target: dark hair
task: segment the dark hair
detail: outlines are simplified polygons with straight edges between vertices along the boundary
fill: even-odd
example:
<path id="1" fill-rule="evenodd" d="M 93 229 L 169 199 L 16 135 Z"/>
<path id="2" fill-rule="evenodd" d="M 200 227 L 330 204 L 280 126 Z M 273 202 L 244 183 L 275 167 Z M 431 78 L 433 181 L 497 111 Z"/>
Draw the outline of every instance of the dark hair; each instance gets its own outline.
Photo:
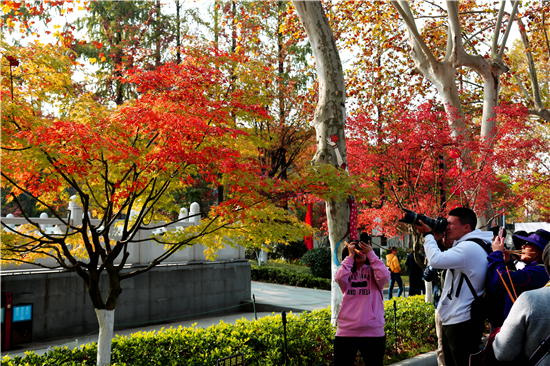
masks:
<path id="1" fill-rule="evenodd" d="M 542 260 L 546 269 L 547 273 L 550 274 L 550 245 L 546 245 L 542 255 Z"/>
<path id="2" fill-rule="evenodd" d="M 349 251 L 347 246 L 343 248 L 341 260 L 342 262 L 348 255 L 349 257 Z M 351 270 L 352 273 L 355 273 L 357 269 L 356 268 L 356 264 L 354 259 L 354 263 Z"/>
<path id="3" fill-rule="evenodd" d="M 474 211 L 468 208 L 464 207 L 459 207 L 454 209 L 449 212 L 449 216 L 453 216 L 458 217 L 461 224 L 464 225 L 469 224 L 470 226 L 471 231 L 474 231 L 477 225 L 477 217 Z"/>
<path id="4" fill-rule="evenodd" d="M 369 236 L 366 232 L 362 232 L 364 233 L 361 233 L 360 238 L 359 240 L 365 242 L 363 243 L 370 244 L 372 241 L 372 239 L 370 235 Z"/>

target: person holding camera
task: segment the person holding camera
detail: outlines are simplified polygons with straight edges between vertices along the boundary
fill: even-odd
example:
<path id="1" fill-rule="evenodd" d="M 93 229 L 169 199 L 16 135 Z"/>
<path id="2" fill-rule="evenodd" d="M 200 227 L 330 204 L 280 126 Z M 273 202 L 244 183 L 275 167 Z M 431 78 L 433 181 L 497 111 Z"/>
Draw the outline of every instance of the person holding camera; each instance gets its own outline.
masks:
<path id="1" fill-rule="evenodd" d="M 342 304 L 337 320 L 337 327 L 334 348 L 334 366 L 349 366 L 354 365 L 358 349 L 365 361 L 368 357 L 369 365 L 382 365 L 385 350 L 384 315 L 384 309 L 382 289 L 390 281 L 390 273 L 382 261 L 377 257 L 369 243 L 353 241 L 342 252 L 342 263 L 335 276 L 335 280 L 338 284 L 343 294 Z"/>
<path id="2" fill-rule="evenodd" d="M 478 352 L 484 324 L 484 319 L 479 319 L 471 316 L 471 309 L 474 296 L 464 281 L 464 276 L 470 282 L 478 297 L 485 292 L 485 280 L 487 273 L 487 252 L 478 241 L 490 248 L 492 236 L 491 232 L 476 230 L 477 216 L 470 208 L 456 208 L 449 212 L 445 231 L 447 240 L 454 241 L 453 247 L 442 253 L 436 242 L 442 238 L 442 233 L 435 232 L 430 227 L 420 220 L 414 225 L 424 237 L 424 247 L 429 266 L 436 268 L 446 269 L 444 288 L 437 308 L 443 325 L 442 340 L 445 362 L 446 366 L 459 366 L 468 365 L 469 355 Z M 463 282 L 465 288 L 460 291 Z"/>
<path id="3" fill-rule="evenodd" d="M 488 258 L 488 272 L 490 288 L 492 292 L 505 294 L 505 300 L 502 317 L 499 324 L 495 324 L 496 327 L 500 326 L 507 317 L 517 297 L 523 292 L 540 288 L 544 286 L 550 279 L 548 274 L 545 270 L 542 260 L 542 254 L 550 239 L 550 232 L 540 229 L 528 237 L 513 235 L 524 241 L 521 252 L 520 259 L 524 264 L 521 269 L 510 271 L 507 266 L 510 260 L 510 252 L 504 247 L 504 238 L 497 236 L 494 240 L 492 245 L 493 251 Z"/>

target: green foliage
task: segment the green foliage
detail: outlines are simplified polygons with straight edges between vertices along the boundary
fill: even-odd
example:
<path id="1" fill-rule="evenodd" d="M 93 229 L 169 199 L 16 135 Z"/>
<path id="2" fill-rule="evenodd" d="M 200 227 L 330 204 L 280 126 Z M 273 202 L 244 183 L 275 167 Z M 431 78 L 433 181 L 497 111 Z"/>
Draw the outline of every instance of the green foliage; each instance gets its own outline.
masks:
<path id="1" fill-rule="evenodd" d="M 214 365 L 217 359 L 243 352 L 245 356 L 245 364 L 250 366 L 283 365 L 283 328 L 280 314 L 261 318 L 257 321 L 237 320 L 235 324 L 221 323 L 205 329 L 196 327 L 163 329 L 158 332 L 139 332 L 127 337 L 117 337 L 112 342 L 112 365 L 123 366 L 160 365 L 209 366 Z M 434 326 L 434 310 L 431 304 L 425 303 L 421 295 L 405 298 L 396 298 L 397 309 L 398 355 L 395 354 L 395 343 L 393 299 L 385 302 L 385 318 L 386 350 L 385 365 L 434 349 L 437 341 Z M 287 340 L 289 365 L 327 365 L 333 360 L 333 342 L 335 330 L 330 321 L 330 307 L 308 313 L 295 314 L 291 313 L 287 315 Z M 96 361 L 96 344 L 92 343 L 73 350 L 58 348 L 46 355 L 39 356 L 29 351 L 25 357 L 3 357 L 1 366 L 84 365 L 94 365 Z"/>
<path id="2" fill-rule="evenodd" d="M 413 357 L 420 353 L 430 351 L 436 348 L 437 342 L 437 337 L 435 332 L 434 315 L 434 306 L 430 303 L 426 303 L 423 294 L 409 297 L 395 297 L 390 300 L 384 302 L 386 325 L 385 323 L 386 345 L 386 358 L 391 359 L 395 362 Z M 395 327 L 394 307 L 394 299 L 396 302 L 397 310 L 396 312 L 397 320 Z M 397 355 L 395 348 L 396 338 L 394 327 L 397 328 Z"/>
<path id="3" fill-rule="evenodd" d="M 278 260 L 270 260 L 266 263 L 262 263 L 262 267 L 276 268 L 294 273 L 307 274 L 311 274 L 310 269 L 308 266 L 303 265 L 298 261 L 291 263 L 286 261 Z"/>
<path id="4" fill-rule="evenodd" d="M 268 282 L 273 283 L 289 285 L 311 288 L 329 290 L 331 289 L 331 281 L 328 279 L 316 277 L 309 274 L 296 273 L 276 268 L 271 268 L 264 266 L 259 267 L 255 265 L 251 265 L 251 279 L 254 281 Z"/>
<path id="5" fill-rule="evenodd" d="M 318 277 L 330 279 L 331 277 L 331 253 L 329 247 L 318 247 L 310 250 L 302 257 L 301 262 L 307 265 L 311 268 L 311 272 L 313 276 Z"/>
<path id="6" fill-rule="evenodd" d="M 158 332 L 140 332 L 127 337 L 117 337 L 112 342 L 112 361 L 117 365 L 147 366 L 152 365 L 202 365 L 213 366 L 218 359 L 242 352 L 245 354 L 245 365 L 284 365 L 283 352 L 283 328 L 280 314 L 261 318 L 257 321 L 237 320 L 235 324 L 221 323 L 206 329 L 194 327 L 162 330 Z M 287 315 L 288 356 L 292 365 L 324 365 L 331 361 L 334 330 L 330 322 L 330 308 L 307 313 Z M 95 365 L 95 343 L 76 350 L 58 349 L 48 355 L 40 356 L 30 353 L 23 358 L 17 357 L 11 359 L 4 357 L 2 365 L 10 366 L 27 365 L 31 366 L 54 365 Z"/>
<path id="7" fill-rule="evenodd" d="M 281 243 L 277 243 L 274 248 L 272 252 L 268 253 L 269 259 L 284 259 L 290 261 L 294 261 L 301 258 L 308 250 L 307 246 L 305 245 L 303 240 L 299 240 L 297 241 L 292 241 L 287 244 Z"/>

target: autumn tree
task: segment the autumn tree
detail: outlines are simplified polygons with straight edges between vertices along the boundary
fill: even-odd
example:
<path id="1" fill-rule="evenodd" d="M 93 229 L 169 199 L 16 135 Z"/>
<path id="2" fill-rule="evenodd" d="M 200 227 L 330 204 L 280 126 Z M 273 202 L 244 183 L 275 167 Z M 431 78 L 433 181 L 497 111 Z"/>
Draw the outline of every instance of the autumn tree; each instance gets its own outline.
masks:
<path id="1" fill-rule="evenodd" d="M 425 8 L 409 6 L 407 2 L 393 0 L 393 4 L 409 31 L 410 47 L 410 55 L 415 63 L 415 71 L 423 75 L 436 87 L 448 114 L 453 136 L 468 136 L 464 122 L 463 103 L 456 76 L 460 68 L 467 68 L 476 72 L 482 84 L 483 99 L 479 135 L 488 144 L 493 143 L 496 127 L 495 109 L 498 105 L 501 76 L 509 71 L 509 67 L 504 63 L 504 55 L 512 24 L 518 12 L 519 2 L 514 2 L 510 15 L 505 13 L 505 1 L 502 1 L 499 10 L 488 8 L 484 5 L 478 7 L 472 3 L 446 2 L 446 9 L 438 6 L 428 8 L 440 17 L 427 22 L 422 30 L 418 28 L 417 19 L 424 16 Z M 482 217 L 482 225 L 487 223 L 493 213 L 488 195 L 487 206 L 475 207 Z M 495 14 L 486 23 L 487 27 L 479 29 L 479 20 L 487 14 Z M 438 47 L 430 40 L 438 38 L 447 42 Z M 489 40 L 489 47 L 482 48 L 484 39 Z M 440 30 L 443 25 L 447 25 L 447 31 L 441 34 Z M 465 156 L 469 152 L 465 150 L 461 153 Z"/>
<path id="2" fill-rule="evenodd" d="M 250 131 L 258 138 L 257 147 L 259 159 L 265 166 L 265 175 L 287 179 L 290 169 L 295 169 L 297 164 L 309 151 L 308 147 L 312 145 L 313 130 L 306 121 L 313 112 L 312 99 L 315 94 L 313 87 L 314 79 L 307 55 L 310 55 L 309 45 L 300 38 L 296 39 L 293 34 L 289 34 L 284 31 L 287 22 L 297 21 L 297 17 L 287 3 L 247 2 L 219 2 L 214 6 L 220 16 L 212 39 L 205 35 L 205 40 L 213 41 L 216 46 L 234 53 L 244 55 L 257 65 L 256 72 L 248 76 L 255 79 L 267 113 L 270 117 L 262 120 L 256 119 L 250 127 Z M 235 78 L 235 87 L 240 88 L 239 80 Z"/>
<path id="3" fill-rule="evenodd" d="M 179 250 L 200 241 L 207 246 L 207 257 L 212 258 L 220 247 L 264 240 L 270 241 L 291 240 L 312 233 L 309 228 L 287 212 L 271 203 L 277 195 L 284 195 L 301 188 L 292 183 L 260 177 L 258 163 L 240 153 L 238 147 L 247 137 L 246 133 L 233 127 L 233 115 L 243 120 L 265 116 L 265 109 L 245 90 L 230 89 L 229 69 L 243 60 L 215 49 L 189 50 L 180 64 L 168 63 L 153 70 L 133 69 L 124 74 L 123 82 L 132 84 L 141 96 L 114 109 L 108 109 L 87 95 L 71 100 L 65 91 L 70 90 L 70 51 L 60 46 L 40 46 L 41 57 L 24 57 L 29 48 L 4 45 L 5 51 L 21 62 L 14 77 L 18 79 L 11 99 L 9 78 L 2 78 L 2 146 L 3 156 L 2 187 L 18 205 L 21 194 L 27 194 L 37 200 L 41 208 L 49 210 L 68 230 L 59 234 L 49 234 L 25 214 L 27 224 L 15 230 L 3 225 L 8 232 L 2 235 L 2 263 L 34 263 L 37 258 L 52 258 L 57 265 L 80 276 L 86 285 L 100 324 L 98 364 L 109 364 L 115 305 L 121 292 L 120 282 L 150 270 Z M 169 214 L 172 209 L 170 191 L 191 185 L 196 174 L 214 185 L 223 184 L 229 187 L 227 200 L 212 209 L 199 225 L 155 236 L 151 239 L 164 246 L 165 252 L 144 268 L 122 271 L 134 244 L 141 241 L 136 234 L 142 229 L 162 229 L 174 222 Z M 39 113 L 31 97 L 34 92 L 49 98 L 64 98 L 65 118 L 48 117 Z M 83 209 L 83 216 L 72 224 L 60 210 L 67 205 L 72 193 Z M 107 297 L 102 297 L 99 278 L 104 272 L 110 281 Z M 40 61 L 44 61 L 40 73 L 31 73 Z M 115 230 L 120 234 L 115 241 L 109 234 Z M 6 75 L 8 65 L 2 62 L 2 74 Z"/>
<path id="4" fill-rule="evenodd" d="M 348 124 L 352 137 L 348 143 L 350 170 L 352 174 L 362 176 L 364 184 L 369 184 L 375 199 L 359 205 L 359 224 L 370 232 L 377 230 L 389 237 L 411 234 L 415 235 L 414 245 L 417 252 L 420 247 L 419 235 L 412 226 L 398 223 L 403 216 L 403 209 L 408 209 L 433 217 L 445 217 L 449 209 L 485 199 L 487 192 L 493 192 L 492 204 L 498 214 L 510 215 L 530 202 L 538 187 L 546 185 L 550 177 L 545 170 L 549 160 L 544 151 L 549 143 L 548 138 L 532 132 L 533 122 L 529 120 L 527 108 L 519 104 L 513 105 L 505 104 L 496 110 L 498 127 L 490 149 L 482 139 L 471 136 L 467 139 L 452 137 L 445 113 L 431 102 L 413 108 L 403 104 L 401 113 L 393 115 L 393 122 L 380 134 L 378 126 L 379 121 L 366 113 L 348 118 Z M 460 152 L 466 150 L 470 151 L 469 159 L 462 159 Z M 380 174 L 385 178 L 381 187 L 378 183 L 376 174 Z M 474 125 L 473 121 L 466 120 L 468 126 Z M 476 193 L 472 198 L 471 191 Z"/>

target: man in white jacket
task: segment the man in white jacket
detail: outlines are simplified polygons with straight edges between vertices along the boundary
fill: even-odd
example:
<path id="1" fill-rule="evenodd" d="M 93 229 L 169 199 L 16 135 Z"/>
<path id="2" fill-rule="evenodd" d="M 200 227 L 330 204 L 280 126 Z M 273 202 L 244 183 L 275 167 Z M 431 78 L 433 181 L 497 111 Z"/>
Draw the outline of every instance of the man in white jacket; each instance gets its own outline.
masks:
<path id="1" fill-rule="evenodd" d="M 429 265 L 435 268 L 446 269 L 445 283 L 438 306 L 438 310 L 443 324 L 443 349 L 446 366 L 463 366 L 469 364 L 469 355 L 479 351 L 479 345 L 483 329 L 484 319 L 472 319 L 470 312 L 474 295 L 470 290 L 465 279 L 461 280 L 462 274 L 467 276 L 478 296 L 484 293 L 488 263 L 486 250 L 479 244 L 470 240 L 479 238 L 490 248 L 492 232 L 475 230 L 477 218 L 474 212 L 467 208 L 457 208 L 450 211 L 447 219 L 446 240 L 455 242 L 451 248 L 444 252 L 439 249 L 436 242 L 442 238 L 442 233 L 435 233 L 421 221 L 415 226 L 425 239 L 424 248 Z"/>

